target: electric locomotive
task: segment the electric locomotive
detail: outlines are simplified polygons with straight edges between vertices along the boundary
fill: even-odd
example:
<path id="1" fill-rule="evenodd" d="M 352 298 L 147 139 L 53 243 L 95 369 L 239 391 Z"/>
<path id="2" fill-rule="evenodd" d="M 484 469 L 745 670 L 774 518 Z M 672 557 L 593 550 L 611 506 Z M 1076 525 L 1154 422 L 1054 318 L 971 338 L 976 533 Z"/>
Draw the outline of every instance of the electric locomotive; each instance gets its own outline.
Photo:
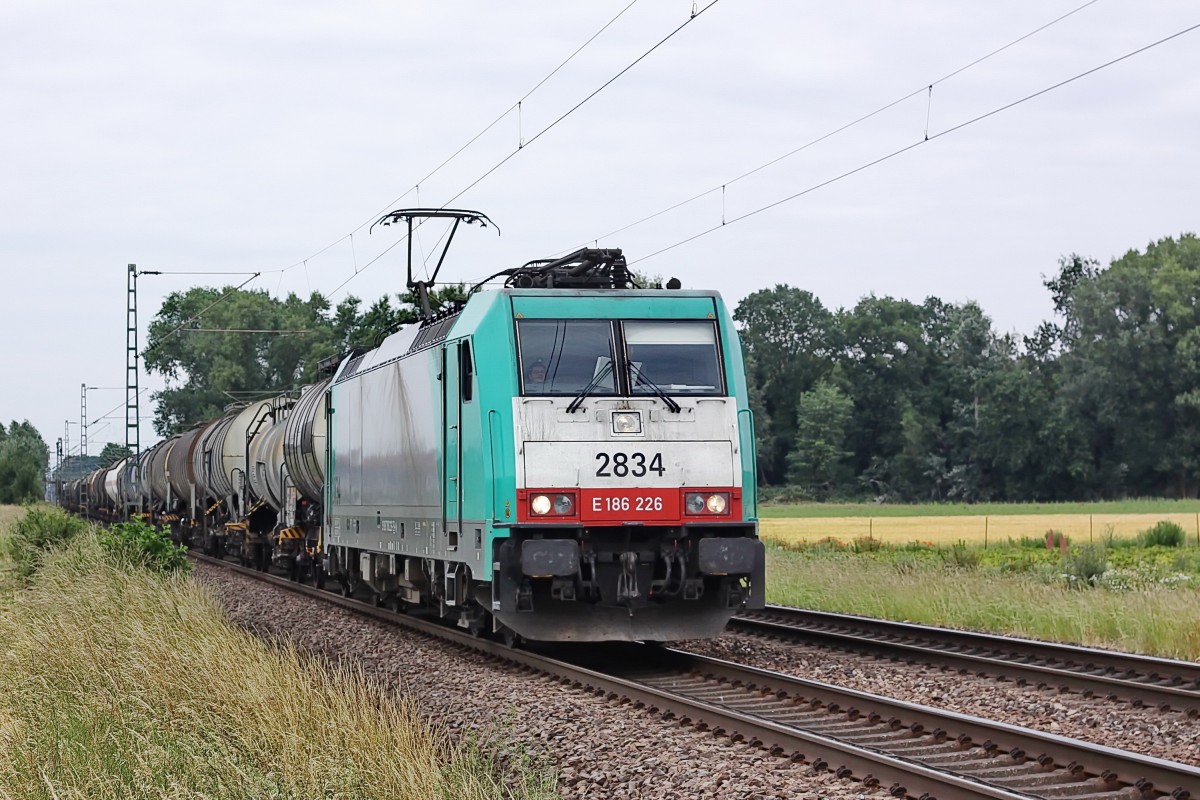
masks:
<path id="1" fill-rule="evenodd" d="M 479 211 L 410 208 L 389 213 L 380 222 L 409 225 L 408 285 L 421 303 L 422 320 L 387 336 L 374 349 L 350 353 L 322 364 L 322 379 L 296 393 L 227 409 L 225 415 L 165 440 L 143 453 L 64 486 L 63 502 L 91 516 L 114 520 L 131 514 L 170 526 L 180 541 L 266 569 L 272 562 L 295 578 L 338 582 L 344 594 L 366 595 L 399 611 L 422 606 L 473 632 L 547 641 L 663 640 L 717 636 L 735 611 L 764 603 L 764 548 L 758 539 L 753 427 L 739 342 L 729 312 L 716 292 L 636 288 L 620 249 L 590 249 L 501 271 L 504 289 L 470 291 L 467 300 L 434 315 L 428 295 L 460 223 L 491 224 Z M 411 245 L 414 220 L 449 218 L 454 223 L 430 280 L 413 281 Z"/>
<path id="2" fill-rule="evenodd" d="M 584 249 L 560 259 L 534 262 L 492 276 L 505 278 L 503 290 L 472 292 L 465 303 L 437 316 L 428 311 L 428 282 L 413 281 L 410 255 L 408 284 L 421 299 L 425 320 L 391 335 L 376 349 L 344 359 L 328 387 L 329 440 L 324 489 L 324 569 L 350 593 L 368 590 L 383 604 L 434 606 L 440 615 L 476 632 L 499 631 L 510 640 L 659 640 L 718 636 L 733 612 L 764 605 L 764 549 L 757 536 L 754 439 L 741 352 L 730 314 L 716 292 L 635 288 L 620 249 Z M 459 222 L 491 222 L 479 212 L 413 209 L 393 212 L 383 219 L 412 226 L 415 218 L 450 217 Z"/>

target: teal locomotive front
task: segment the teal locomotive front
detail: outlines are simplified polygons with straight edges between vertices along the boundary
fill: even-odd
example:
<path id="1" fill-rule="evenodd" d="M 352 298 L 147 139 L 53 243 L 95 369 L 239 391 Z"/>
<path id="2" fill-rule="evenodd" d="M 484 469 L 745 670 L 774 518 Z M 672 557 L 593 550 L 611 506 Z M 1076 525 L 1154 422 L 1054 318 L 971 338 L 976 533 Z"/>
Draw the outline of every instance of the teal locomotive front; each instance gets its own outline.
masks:
<path id="1" fill-rule="evenodd" d="M 462 308 L 394 334 L 373 351 L 344 360 L 329 387 L 330 439 L 325 488 L 325 569 L 351 593 L 365 587 L 383 604 L 432 607 L 439 615 L 478 632 L 497 631 L 512 639 L 574 641 L 683 639 L 716 636 L 736 610 L 764 604 L 764 551 L 758 539 L 753 424 L 736 330 L 720 296 L 710 291 L 508 288 L 474 293 Z"/>

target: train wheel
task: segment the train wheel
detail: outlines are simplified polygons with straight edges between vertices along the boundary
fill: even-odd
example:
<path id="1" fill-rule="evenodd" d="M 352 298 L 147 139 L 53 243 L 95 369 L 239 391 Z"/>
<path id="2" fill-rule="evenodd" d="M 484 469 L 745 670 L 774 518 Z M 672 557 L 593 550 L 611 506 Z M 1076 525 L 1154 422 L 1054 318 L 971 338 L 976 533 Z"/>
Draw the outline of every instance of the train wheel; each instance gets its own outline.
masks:
<path id="1" fill-rule="evenodd" d="M 313 563 L 312 569 L 313 583 L 316 588 L 321 589 L 325 589 L 325 572 L 321 565 L 317 563 Z"/>
<path id="2" fill-rule="evenodd" d="M 510 629 L 506 627 L 501 631 L 501 637 L 503 642 L 507 647 L 515 649 L 521 646 L 524 642 L 523 638 Z"/>
<path id="3" fill-rule="evenodd" d="M 348 578 L 342 578 L 341 580 L 340 593 L 342 597 L 349 598 L 353 596 L 355 588 Z"/>

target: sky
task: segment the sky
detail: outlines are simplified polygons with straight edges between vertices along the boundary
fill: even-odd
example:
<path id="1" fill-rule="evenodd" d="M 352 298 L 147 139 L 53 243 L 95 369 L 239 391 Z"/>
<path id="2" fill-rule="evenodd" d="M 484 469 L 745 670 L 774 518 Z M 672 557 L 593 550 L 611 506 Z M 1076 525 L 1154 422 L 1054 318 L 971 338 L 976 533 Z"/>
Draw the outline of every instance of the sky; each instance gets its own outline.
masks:
<path id="1" fill-rule="evenodd" d="M 459 282 L 587 245 L 622 248 L 636 270 L 722 293 L 732 307 L 748 293 L 782 283 L 812 291 L 830 309 L 851 307 L 865 294 L 978 303 L 1001 333 L 1028 334 L 1052 313 L 1043 281 L 1070 252 L 1108 261 L 1152 241 L 1200 229 L 1200 29 L 980 120 L 975 119 L 1199 23 L 1195 2 L 1157 0 L 973 1 L 589 0 L 262 2 L 155 2 L 44 0 L 0 5 L 0 316 L 0 421 L 29 419 L 51 447 L 65 432 L 78 453 L 81 384 L 88 386 L 89 454 L 124 438 L 124 391 L 124 387 L 127 264 L 171 274 L 139 278 L 140 341 L 165 295 L 197 285 L 246 284 L 275 294 L 323 292 L 336 303 L 350 293 L 369 302 L 404 289 L 405 247 L 394 228 L 367 230 L 385 209 L 447 205 L 484 211 L 500 229 L 460 229 L 441 276 Z M 163 379 L 142 373 L 142 446 L 153 442 L 151 395 Z M 432 253 L 443 231 L 431 223 L 413 242 L 419 259 Z"/>

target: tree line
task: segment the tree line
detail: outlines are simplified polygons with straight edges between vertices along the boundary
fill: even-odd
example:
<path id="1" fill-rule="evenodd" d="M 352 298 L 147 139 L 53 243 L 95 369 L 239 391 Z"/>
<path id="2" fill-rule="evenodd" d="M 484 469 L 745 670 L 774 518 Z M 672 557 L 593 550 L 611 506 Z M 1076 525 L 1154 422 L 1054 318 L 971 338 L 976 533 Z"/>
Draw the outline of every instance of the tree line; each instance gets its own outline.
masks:
<path id="1" fill-rule="evenodd" d="M 1200 489 L 1200 242 L 1193 234 L 1151 243 L 1144 252 L 1130 251 L 1103 268 L 1096 260 L 1073 255 L 1061 259 L 1056 272 L 1043 281 L 1054 306 L 1054 319 L 1042 323 L 1030 337 L 998 333 L 977 303 L 950 304 L 932 296 L 921 303 L 868 295 L 850 309 L 828 310 L 811 292 L 784 285 L 750 294 L 735 310 L 747 359 L 761 479 L 767 484 L 787 485 L 796 498 L 907 501 L 1051 501 L 1151 496 L 1195 497 Z"/>
<path id="2" fill-rule="evenodd" d="M 293 293 L 282 299 L 273 298 L 264 290 L 198 287 L 168 295 L 150 326 L 147 346 L 142 354 L 147 370 L 164 376 L 171 385 L 152 396 L 155 404 L 154 428 L 161 437 L 185 431 L 199 422 L 216 418 L 232 403 L 251 402 L 315 381 L 321 361 L 356 348 L 370 348 L 401 326 L 419 319 L 416 298 L 410 293 L 382 297 L 364 309 L 361 299 L 350 295 L 334 308 L 324 296 L 314 291 L 306 300 Z M 429 292 L 432 309 L 439 310 L 448 302 L 465 298 L 462 285 L 450 285 Z"/>
<path id="3" fill-rule="evenodd" d="M 830 309 L 805 289 L 780 284 L 748 295 L 734 310 L 746 356 L 750 399 L 755 416 L 760 482 L 794 499 L 873 499 L 887 501 L 1007 501 L 1074 500 L 1136 496 L 1197 496 L 1200 484 L 1200 240 L 1188 233 L 1127 253 L 1104 268 L 1092 258 L 1065 256 L 1045 282 L 1055 313 L 1030 336 L 998 333 L 977 302 L 949 303 L 932 296 L 921 303 L 870 294 L 850 309 Z M 231 403 L 250 401 L 312 381 L 322 360 L 356 347 L 369 347 L 418 315 L 412 295 L 384 297 L 367 307 L 352 296 L 333 307 L 321 294 L 273 299 L 267 292 L 197 287 L 168 297 L 152 324 L 144 356 L 147 368 L 168 378 L 169 388 L 156 394 L 155 429 L 164 436 L 217 416 Z M 434 307 L 463 296 L 461 285 L 435 293 Z"/>

